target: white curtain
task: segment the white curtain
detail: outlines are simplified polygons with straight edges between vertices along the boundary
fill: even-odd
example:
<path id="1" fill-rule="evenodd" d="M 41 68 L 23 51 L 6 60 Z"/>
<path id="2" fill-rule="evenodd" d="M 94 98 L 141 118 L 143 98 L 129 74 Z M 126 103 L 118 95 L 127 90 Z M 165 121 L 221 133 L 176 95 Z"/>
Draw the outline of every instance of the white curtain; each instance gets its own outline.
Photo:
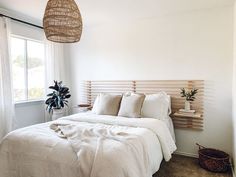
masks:
<path id="1" fill-rule="evenodd" d="M 48 87 L 54 84 L 54 80 L 66 82 L 65 64 L 64 51 L 64 46 L 62 45 L 64 44 L 51 42 L 45 39 L 46 47 L 45 53 L 46 53 L 46 94 L 50 93 L 52 91 L 48 89 Z M 51 119 L 48 113 L 49 112 L 45 112 L 45 121 L 50 121 Z"/>
<path id="2" fill-rule="evenodd" d="M 6 18 L 0 17 L 0 140 L 9 132 L 13 129 L 14 117 L 15 115 L 12 88 L 11 70 L 10 59 L 10 47 L 9 49 L 10 43 L 10 20 Z"/>
<path id="3" fill-rule="evenodd" d="M 65 80 L 65 71 L 64 54 L 64 49 L 63 44 L 51 42 L 46 40 L 46 85 L 52 85 L 54 80 Z"/>

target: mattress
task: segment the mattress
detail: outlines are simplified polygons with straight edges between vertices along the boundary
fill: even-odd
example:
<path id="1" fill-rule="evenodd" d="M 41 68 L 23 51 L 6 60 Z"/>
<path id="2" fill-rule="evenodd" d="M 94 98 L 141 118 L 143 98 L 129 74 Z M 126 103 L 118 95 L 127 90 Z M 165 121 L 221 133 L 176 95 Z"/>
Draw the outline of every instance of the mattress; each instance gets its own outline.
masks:
<path id="1" fill-rule="evenodd" d="M 100 116 L 89 113 L 81 113 L 71 116 L 65 117 L 56 121 L 35 125 L 13 131 L 7 135 L 1 143 L 0 148 L 0 176 L 3 177 L 80 177 L 92 176 L 97 177 L 103 176 L 116 177 L 132 177 L 136 173 L 134 169 L 141 170 L 142 165 L 148 169 L 144 169 L 136 176 L 149 177 L 157 171 L 160 167 L 161 162 L 164 156 L 168 161 L 172 152 L 176 149 L 173 138 L 169 129 L 166 124 L 159 121 L 149 119 L 136 121 L 137 119 L 107 116 Z M 72 139 L 79 133 L 74 131 L 74 135 L 70 137 L 72 130 L 67 128 L 73 126 L 73 130 L 86 130 L 85 133 L 95 129 L 99 130 L 108 130 L 120 136 L 120 141 L 113 144 L 103 135 L 102 153 L 99 154 L 95 149 L 99 146 L 96 143 L 94 153 L 88 154 L 86 148 L 82 149 L 86 153 L 81 157 L 82 151 L 80 147 L 84 134 L 78 139 Z M 52 125 L 60 125 L 63 135 L 68 134 L 68 137 L 61 137 L 58 132 L 52 129 Z M 97 135 L 92 137 L 93 142 L 97 142 Z M 123 158 L 125 151 L 130 158 Z M 91 161 L 91 156 L 95 160 L 95 155 L 98 162 Z M 130 136 L 134 143 L 129 144 Z M 154 122 L 158 124 L 156 127 L 152 125 Z M 147 127 L 143 126 L 147 121 Z M 122 139 L 123 134 L 127 137 Z M 122 165 L 122 168 L 115 168 Z M 136 155 L 133 151 L 137 151 Z M 161 133 L 154 133 L 158 131 Z M 121 158 L 118 160 L 117 156 Z"/>

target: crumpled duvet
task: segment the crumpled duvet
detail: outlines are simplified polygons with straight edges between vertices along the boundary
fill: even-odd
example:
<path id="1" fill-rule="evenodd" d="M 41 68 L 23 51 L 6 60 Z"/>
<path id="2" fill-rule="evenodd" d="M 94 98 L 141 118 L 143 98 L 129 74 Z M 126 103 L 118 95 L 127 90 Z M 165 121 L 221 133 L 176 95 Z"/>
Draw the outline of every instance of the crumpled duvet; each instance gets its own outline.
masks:
<path id="1" fill-rule="evenodd" d="M 102 116 L 82 114 L 76 114 L 55 121 L 18 130 L 9 134 L 3 141 L 0 146 L 0 176 L 3 177 L 91 177 L 149 177 L 160 167 L 152 168 L 153 161 L 150 149 L 151 140 L 153 140 L 158 152 L 159 145 L 166 162 L 170 159 L 172 154 L 176 148 L 175 144 L 167 127 L 162 121 L 155 119 L 138 119 L 109 116 Z M 42 130 L 50 127 L 51 130 L 46 130 L 51 133 L 46 133 Z M 159 141 L 160 145 L 156 142 Z"/>
<path id="2" fill-rule="evenodd" d="M 112 177 L 135 177 L 151 177 L 152 175 L 149 163 L 150 164 L 147 153 L 147 149 L 145 149 L 145 142 L 142 137 L 134 134 L 129 130 L 125 128 L 111 125 L 101 125 L 103 124 L 93 125 L 85 124 L 82 122 L 79 124 L 72 124 L 68 122 L 70 124 L 58 124 L 56 123 L 51 126 L 51 128 L 58 132 L 59 136 L 63 138 L 67 138 L 71 145 L 78 158 L 79 168 L 79 172 L 78 176 L 85 177 L 105 177 L 103 176 Z"/>

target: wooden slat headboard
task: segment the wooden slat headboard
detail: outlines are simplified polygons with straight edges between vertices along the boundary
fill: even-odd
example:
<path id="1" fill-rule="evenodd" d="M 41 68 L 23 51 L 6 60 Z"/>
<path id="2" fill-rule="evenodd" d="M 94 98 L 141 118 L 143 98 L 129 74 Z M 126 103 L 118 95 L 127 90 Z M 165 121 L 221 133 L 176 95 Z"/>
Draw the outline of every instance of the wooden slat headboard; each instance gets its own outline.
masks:
<path id="1" fill-rule="evenodd" d="M 198 130 L 203 130 L 203 123 L 204 107 L 203 103 L 204 95 L 204 80 L 102 80 L 92 80 L 90 81 L 83 81 L 83 102 L 92 105 L 96 97 L 99 93 L 122 93 L 130 91 L 137 93 L 141 93 L 150 94 L 156 93 L 160 91 L 164 91 L 171 96 L 171 101 L 172 113 L 173 113 L 184 107 L 185 99 L 180 96 L 180 89 L 183 88 L 191 89 L 194 88 L 198 89 L 198 92 L 196 96 L 196 100 L 191 104 L 191 108 L 195 110 L 203 116 L 201 118 L 181 117 L 176 117 L 172 115 L 171 116 L 174 123 L 175 128 L 180 128 Z"/>

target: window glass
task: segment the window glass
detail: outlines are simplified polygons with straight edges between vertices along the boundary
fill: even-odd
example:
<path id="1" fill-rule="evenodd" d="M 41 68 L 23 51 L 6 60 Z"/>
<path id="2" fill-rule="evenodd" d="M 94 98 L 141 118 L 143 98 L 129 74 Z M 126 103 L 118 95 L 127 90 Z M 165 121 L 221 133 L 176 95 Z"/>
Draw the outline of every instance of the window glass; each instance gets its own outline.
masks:
<path id="1" fill-rule="evenodd" d="M 25 77 L 26 71 L 25 48 L 25 40 L 20 39 L 16 38 L 12 38 L 11 43 L 11 52 L 12 62 L 12 66 L 13 88 L 15 101 L 26 100 L 27 98 L 26 94 L 27 94 L 26 82 Z"/>
<path id="2" fill-rule="evenodd" d="M 11 37 L 11 48 L 12 66 L 13 86 L 14 96 L 14 100 L 17 102 L 22 101 L 43 99 L 45 91 L 45 66 L 44 55 L 45 57 L 44 49 L 44 45 L 43 43 L 18 37 Z"/>
<path id="3" fill-rule="evenodd" d="M 42 43 L 31 41 L 27 41 L 27 47 L 28 61 L 27 59 L 28 65 L 28 99 L 32 100 L 43 98 L 44 94 L 45 83 L 44 76 L 45 71 L 44 58 L 44 46 Z"/>

